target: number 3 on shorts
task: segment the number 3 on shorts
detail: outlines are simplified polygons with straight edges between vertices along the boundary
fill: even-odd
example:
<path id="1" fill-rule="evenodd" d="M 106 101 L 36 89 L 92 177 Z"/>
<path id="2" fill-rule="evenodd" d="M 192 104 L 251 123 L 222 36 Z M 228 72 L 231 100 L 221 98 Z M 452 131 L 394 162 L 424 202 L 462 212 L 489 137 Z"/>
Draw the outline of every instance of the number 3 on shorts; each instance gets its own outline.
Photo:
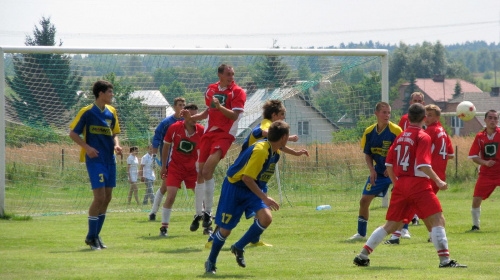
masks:
<path id="1" fill-rule="evenodd" d="M 99 182 L 104 182 L 104 178 L 102 173 L 100 174 L 99 175 L 100 179 Z"/>
<path id="2" fill-rule="evenodd" d="M 222 223 L 227 224 L 230 220 L 232 217 L 232 215 L 230 214 L 222 213 Z"/>

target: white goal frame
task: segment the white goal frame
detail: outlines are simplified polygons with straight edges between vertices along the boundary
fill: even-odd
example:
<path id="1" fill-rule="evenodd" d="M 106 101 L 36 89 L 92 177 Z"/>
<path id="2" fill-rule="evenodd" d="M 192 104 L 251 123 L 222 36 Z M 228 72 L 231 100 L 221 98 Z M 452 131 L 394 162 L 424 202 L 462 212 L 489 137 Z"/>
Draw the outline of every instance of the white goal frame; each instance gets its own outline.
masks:
<path id="1" fill-rule="evenodd" d="M 5 172 L 6 144 L 5 133 L 6 129 L 5 100 L 5 70 L 4 55 L 7 53 L 51 53 L 64 54 L 68 53 L 75 54 L 139 54 L 144 55 L 148 54 L 153 55 L 263 55 L 286 56 L 302 55 L 303 56 L 376 56 L 381 58 L 381 101 L 389 102 L 389 69 L 388 50 L 384 49 L 240 49 L 222 48 L 216 49 L 194 48 L 190 49 L 156 48 L 97 48 L 37 46 L 0 46 L 0 109 L 0 150 L 0 217 L 5 216 L 5 191 L 6 185 Z M 388 207 L 388 196 L 386 195 L 382 201 L 382 207 Z"/>

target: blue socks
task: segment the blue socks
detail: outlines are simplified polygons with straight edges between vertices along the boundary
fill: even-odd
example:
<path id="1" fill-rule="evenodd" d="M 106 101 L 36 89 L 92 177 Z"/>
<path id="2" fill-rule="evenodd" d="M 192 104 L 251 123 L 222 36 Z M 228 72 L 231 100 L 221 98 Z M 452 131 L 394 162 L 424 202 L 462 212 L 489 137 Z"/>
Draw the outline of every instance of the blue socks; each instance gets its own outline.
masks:
<path id="1" fill-rule="evenodd" d="M 255 219 L 254 222 L 240 240 L 234 244 L 238 249 L 242 249 L 251 242 L 252 242 L 256 240 L 258 241 L 260 236 L 266 228 L 264 227 L 260 224 L 258 219 Z"/>
<path id="2" fill-rule="evenodd" d="M 99 214 L 98 219 L 97 235 L 99 235 L 101 231 L 104 221 L 106 217 L 106 214 Z"/>
<path id="3" fill-rule="evenodd" d="M 98 217 L 90 216 L 88 218 L 89 230 L 86 238 L 87 240 L 91 240 L 97 237 L 98 233 L 99 219 Z"/>
<path id="4" fill-rule="evenodd" d="M 367 220 L 362 216 L 358 216 L 358 233 L 362 236 L 366 236 L 367 230 Z"/>
<path id="5" fill-rule="evenodd" d="M 226 238 L 221 235 L 219 230 L 217 232 L 213 234 L 213 242 L 212 246 L 208 259 L 211 262 L 215 264 L 217 260 L 218 255 L 220 252 L 220 251 L 225 243 Z"/>

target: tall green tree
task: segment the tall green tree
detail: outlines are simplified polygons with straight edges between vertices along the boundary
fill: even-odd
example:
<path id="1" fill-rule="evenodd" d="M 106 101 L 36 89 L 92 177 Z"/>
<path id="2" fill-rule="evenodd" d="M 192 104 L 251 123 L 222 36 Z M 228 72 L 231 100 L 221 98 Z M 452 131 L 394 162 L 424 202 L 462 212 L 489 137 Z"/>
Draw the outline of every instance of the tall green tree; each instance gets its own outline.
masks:
<path id="1" fill-rule="evenodd" d="M 454 96 L 456 96 L 460 95 L 461 91 L 462 93 L 462 88 L 460 83 L 457 79 L 457 81 L 454 88 Z"/>
<path id="2" fill-rule="evenodd" d="M 8 85 L 17 95 L 7 99 L 7 104 L 15 109 L 18 118 L 24 123 L 30 125 L 47 127 L 51 125 L 56 126 L 64 125 L 68 122 L 70 117 L 67 113 L 79 100 L 79 96 L 77 92 L 80 88 L 82 77 L 76 72 L 71 70 L 71 57 L 59 54 L 21 54 L 13 57 L 14 75 L 12 78 L 6 76 L 6 81 Z M 33 37 L 27 35 L 25 43 L 26 46 L 55 46 L 56 42 L 55 38 L 56 32 L 55 26 L 51 23 L 50 18 L 42 17 L 39 23 L 41 27 L 35 26 L 33 33 Z M 58 47 L 62 45 L 62 41 L 59 41 Z"/>
<path id="3" fill-rule="evenodd" d="M 288 65 L 284 64 L 279 56 L 274 56 L 270 55 L 265 57 L 264 61 L 257 63 L 256 68 L 256 73 L 253 79 L 259 88 L 268 88 L 272 89 L 280 87 L 284 85 L 290 73 L 290 69 Z"/>

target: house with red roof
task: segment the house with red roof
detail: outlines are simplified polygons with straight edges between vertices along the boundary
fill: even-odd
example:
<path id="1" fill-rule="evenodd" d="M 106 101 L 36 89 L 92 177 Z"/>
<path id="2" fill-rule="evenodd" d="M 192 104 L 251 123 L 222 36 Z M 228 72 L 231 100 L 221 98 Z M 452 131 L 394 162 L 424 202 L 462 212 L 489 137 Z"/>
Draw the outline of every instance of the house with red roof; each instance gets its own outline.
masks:
<path id="1" fill-rule="evenodd" d="M 425 104 L 434 104 L 440 107 L 443 112 L 456 113 L 456 108 L 461 101 L 469 101 L 475 104 L 477 112 L 484 112 L 490 109 L 494 109 L 500 112 L 500 97 L 498 97 L 498 87 L 492 88 L 492 92 L 484 92 L 475 85 L 469 82 L 459 79 L 447 79 L 442 75 L 434 75 L 433 79 L 416 79 L 415 83 L 416 89 L 424 94 L 424 100 Z M 464 122 L 455 116 L 449 117 L 441 117 L 441 121 L 452 127 L 452 135 L 463 136 L 478 133 L 484 126 L 484 116 L 476 116 L 476 118 L 470 121 Z M 411 93 L 406 90 L 411 83 L 405 83 L 400 85 L 398 90 L 399 94 L 398 98 L 392 103 L 392 110 L 403 109 L 405 100 L 408 100 Z M 455 95 L 455 87 L 458 81 L 462 90 L 459 95 Z"/>

